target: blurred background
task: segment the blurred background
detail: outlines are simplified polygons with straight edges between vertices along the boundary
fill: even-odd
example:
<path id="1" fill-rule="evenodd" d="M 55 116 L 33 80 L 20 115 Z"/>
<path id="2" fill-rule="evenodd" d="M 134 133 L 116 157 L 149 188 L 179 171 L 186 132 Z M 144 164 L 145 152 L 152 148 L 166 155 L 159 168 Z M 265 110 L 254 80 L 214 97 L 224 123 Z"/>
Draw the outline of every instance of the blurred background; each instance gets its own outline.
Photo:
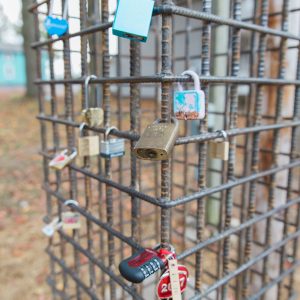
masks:
<path id="1" fill-rule="evenodd" d="M 4 300 L 23 299 L 50 299 L 49 292 L 45 282 L 48 265 L 48 260 L 43 250 L 48 242 L 41 232 L 44 204 L 40 186 L 41 180 L 40 159 L 38 155 L 39 143 L 39 127 L 35 116 L 37 112 L 36 89 L 33 83 L 35 58 L 32 51 L 28 56 L 29 72 L 26 72 L 25 53 L 30 51 L 29 43 L 33 33 L 31 22 L 32 17 L 28 13 L 26 8 L 31 1 L 12 0 L 8 1 L 0 0 L 0 133 L 0 239 L 0 298 Z M 22 20 L 22 3 L 24 8 L 23 14 L 25 17 L 24 28 Z M 27 42 L 23 45 L 23 35 Z"/>

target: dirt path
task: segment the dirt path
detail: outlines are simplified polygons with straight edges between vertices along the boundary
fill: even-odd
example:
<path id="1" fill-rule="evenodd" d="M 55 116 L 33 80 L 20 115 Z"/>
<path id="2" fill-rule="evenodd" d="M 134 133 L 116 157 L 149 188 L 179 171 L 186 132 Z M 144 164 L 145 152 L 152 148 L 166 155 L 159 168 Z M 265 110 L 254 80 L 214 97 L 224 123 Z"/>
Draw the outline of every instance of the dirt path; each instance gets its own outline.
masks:
<path id="1" fill-rule="evenodd" d="M 41 165 L 38 153 L 39 145 L 39 123 L 34 117 L 37 113 L 37 103 L 32 101 L 25 101 L 12 93 L 0 96 L 0 213 L 0 300 L 31 299 L 46 300 L 50 299 L 49 290 L 45 282 L 49 263 L 48 258 L 43 250 L 48 242 L 41 232 L 42 220 L 44 213 L 44 197 L 41 188 Z"/>

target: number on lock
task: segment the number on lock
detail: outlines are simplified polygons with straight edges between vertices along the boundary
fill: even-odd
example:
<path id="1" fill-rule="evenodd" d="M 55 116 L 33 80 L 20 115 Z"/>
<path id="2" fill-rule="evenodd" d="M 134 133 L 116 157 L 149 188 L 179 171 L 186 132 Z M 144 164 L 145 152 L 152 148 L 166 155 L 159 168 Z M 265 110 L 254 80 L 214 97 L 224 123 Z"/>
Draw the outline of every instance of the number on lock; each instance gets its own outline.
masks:
<path id="1" fill-rule="evenodd" d="M 136 253 L 130 257 L 124 260 L 120 263 L 119 268 L 121 274 L 124 278 L 133 283 L 140 283 L 146 279 L 160 270 L 164 270 L 167 264 L 167 257 L 171 255 L 175 257 L 174 249 L 171 245 L 168 249 L 163 248 L 159 245 L 153 249 L 149 249 L 149 248 L 141 250 Z"/>
<path id="2" fill-rule="evenodd" d="M 46 18 L 44 22 L 44 26 L 47 32 L 50 36 L 56 35 L 60 37 L 60 36 L 64 35 L 67 31 L 69 26 L 68 24 L 67 17 L 68 6 L 68 2 L 69 1 L 65 0 L 63 15 L 62 18 L 58 18 L 54 16 L 53 15 L 53 10 L 54 0 L 50 0 L 49 4 L 50 2 L 49 14 Z"/>
<path id="3" fill-rule="evenodd" d="M 105 139 L 101 141 L 100 148 L 100 156 L 106 158 L 120 157 L 124 155 L 125 153 L 125 143 L 124 139 L 115 138 L 113 139 L 109 139 L 109 134 L 111 130 L 116 129 L 118 128 L 114 127 L 110 127 L 106 130 L 105 135 Z"/>
<path id="4" fill-rule="evenodd" d="M 174 113 L 177 119 L 182 120 L 190 120 L 203 119 L 205 116 L 205 96 L 204 92 L 200 89 L 200 85 L 199 76 L 193 71 L 187 70 L 180 75 L 190 75 L 194 79 L 194 83 L 195 89 L 193 90 L 183 90 L 182 84 L 178 83 L 178 88 L 179 90 L 174 93 L 173 105 Z"/>
<path id="5" fill-rule="evenodd" d="M 175 118 L 172 118 L 172 123 L 162 123 L 159 119 L 152 124 L 147 127 L 134 148 L 134 152 L 138 158 L 148 160 L 156 160 L 156 161 L 168 159 L 173 148 L 177 137 L 179 129 L 178 122 Z"/>
<path id="6" fill-rule="evenodd" d="M 83 157 L 86 156 L 94 156 L 99 154 L 100 152 L 100 144 L 99 137 L 97 136 L 83 136 L 83 134 L 84 126 L 87 124 L 83 123 L 82 123 L 80 127 L 80 136 L 78 140 L 78 152 L 79 156 Z"/>
<path id="7" fill-rule="evenodd" d="M 172 297 L 172 288 L 171 284 L 170 271 L 166 270 L 161 276 L 159 281 L 157 285 L 156 292 L 159 299 L 167 299 Z M 186 290 L 189 274 L 188 270 L 185 266 L 181 265 L 178 265 L 178 272 L 179 278 L 180 292 L 182 293 Z"/>
<path id="8" fill-rule="evenodd" d="M 133 40 L 142 42 L 146 42 L 148 37 L 149 30 L 151 22 L 154 5 L 154 0 L 119 0 L 115 17 L 113 25 L 113 34 L 120 37 L 127 38 Z"/>
<path id="9" fill-rule="evenodd" d="M 104 114 L 103 109 L 99 107 L 92 107 L 94 108 L 89 107 L 89 93 L 88 89 L 89 83 L 91 79 L 97 79 L 96 75 L 91 75 L 86 78 L 85 83 L 85 108 L 82 112 L 83 121 L 91 127 L 96 127 L 100 126 L 103 122 L 103 118 Z"/>

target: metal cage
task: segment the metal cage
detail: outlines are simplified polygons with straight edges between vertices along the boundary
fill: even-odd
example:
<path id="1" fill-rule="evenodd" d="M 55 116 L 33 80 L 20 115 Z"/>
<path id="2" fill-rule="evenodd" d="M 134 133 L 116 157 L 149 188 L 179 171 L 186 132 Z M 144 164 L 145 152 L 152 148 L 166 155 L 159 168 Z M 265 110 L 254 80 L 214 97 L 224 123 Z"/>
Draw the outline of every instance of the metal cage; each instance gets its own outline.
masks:
<path id="1" fill-rule="evenodd" d="M 155 299 L 155 285 L 159 276 L 154 276 L 140 285 L 132 285 L 120 276 L 117 266 L 121 260 L 142 247 L 152 247 L 158 243 L 170 243 L 175 246 L 180 264 L 185 264 L 190 272 L 190 279 L 183 299 L 297 299 L 296 275 L 300 264 L 298 246 L 300 231 L 300 12 L 299 0 L 216 0 L 156 1 L 149 39 L 146 44 L 113 38 L 110 33 L 116 1 L 78 0 L 69 1 L 69 32 L 62 37 L 51 38 L 45 34 L 42 24 L 49 10 L 49 0 L 35 1 L 30 8 L 35 20 L 35 40 L 32 45 L 35 50 L 38 65 L 36 81 L 39 93 L 39 118 L 41 127 L 41 152 L 43 159 L 43 188 L 46 192 L 47 214 L 44 222 L 49 222 L 65 210 L 64 201 L 74 198 L 80 204 L 71 208 L 81 214 L 82 228 L 71 232 L 60 230 L 50 239 L 46 251 L 50 258 L 50 268 L 48 280 L 54 299 Z M 167 123 L 172 115 L 172 95 L 178 81 L 187 85 L 192 82 L 189 76 L 180 76 L 185 69 L 192 69 L 199 74 L 202 88 L 206 96 L 206 118 L 202 121 L 180 121 L 180 134 L 170 160 L 159 162 L 139 161 L 131 151 L 144 128 L 158 118 Z M 77 147 L 81 111 L 84 106 L 85 78 L 91 74 L 98 76 L 91 83 L 93 101 L 104 108 L 104 122 L 101 128 L 88 128 L 88 134 L 103 137 L 107 126 L 117 126 L 110 135 L 126 139 L 126 156 L 119 158 L 107 159 L 92 157 L 77 160 L 62 171 L 51 171 L 48 166 L 49 160 L 61 149 Z M 221 137 L 220 129 L 227 131 L 230 144 L 228 161 L 210 159 L 208 146 L 210 142 Z M 65 0 L 55 4 L 54 13 L 60 15 Z"/>

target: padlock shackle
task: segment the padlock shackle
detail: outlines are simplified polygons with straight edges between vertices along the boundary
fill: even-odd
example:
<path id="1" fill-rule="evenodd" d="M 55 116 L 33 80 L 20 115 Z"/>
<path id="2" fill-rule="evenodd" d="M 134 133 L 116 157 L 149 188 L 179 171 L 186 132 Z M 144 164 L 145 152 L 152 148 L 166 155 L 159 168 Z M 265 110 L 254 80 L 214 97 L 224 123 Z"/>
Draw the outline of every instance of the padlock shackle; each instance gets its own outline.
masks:
<path id="1" fill-rule="evenodd" d="M 111 131 L 115 129 L 116 130 L 118 130 L 118 128 L 114 126 L 113 126 L 106 128 L 106 130 L 104 136 L 105 137 L 104 140 L 107 141 L 108 139 L 108 137 Z"/>
<path id="2" fill-rule="evenodd" d="M 228 141 L 228 135 L 226 131 L 224 130 L 217 130 L 219 131 L 215 131 L 222 134 L 224 140 L 227 141 Z"/>
<path id="3" fill-rule="evenodd" d="M 85 126 L 87 126 L 87 124 L 85 123 L 81 123 L 80 127 L 79 128 L 80 133 L 80 137 L 83 137 L 83 131 Z"/>
<path id="4" fill-rule="evenodd" d="M 68 8 L 68 0 L 65 0 L 64 3 L 63 13 L 62 18 L 65 19 L 67 18 Z M 50 0 L 49 9 L 49 14 L 50 16 L 53 15 L 54 4 L 54 0 Z"/>
<path id="5" fill-rule="evenodd" d="M 89 88 L 88 90 L 89 83 L 91 80 L 92 79 L 97 79 L 97 76 L 95 75 L 90 75 L 86 77 L 85 82 L 85 109 L 88 109 L 89 107 Z"/>
<path id="6" fill-rule="evenodd" d="M 71 206 L 69 205 L 79 206 L 79 204 L 76 200 L 72 199 L 68 199 L 70 200 L 67 200 L 63 203 L 65 207 L 66 206 Z"/>
<path id="7" fill-rule="evenodd" d="M 171 119 L 172 123 L 173 123 L 177 126 L 179 126 L 179 122 L 178 121 L 175 117 L 171 117 Z M 162 121 L 160 118 L 156 120 L 152 123 L 154 124 L 158 124 L 163 122 Z"/>
<path id="8" fill-rule="evenodd" d="M 187 70 L 185 71 L 184 72 L 180 74 L 183 75 L 187 75 L 191 76 L 194 82 L 194 86 L 195 90 L 200 91 L 201 89 L 200 81 L 199 77 L 197 73 L 191 70 Z M 183 88 L 180 82 L 178 82 L 178 89 L 179 91 L 183 91 Z"/>

